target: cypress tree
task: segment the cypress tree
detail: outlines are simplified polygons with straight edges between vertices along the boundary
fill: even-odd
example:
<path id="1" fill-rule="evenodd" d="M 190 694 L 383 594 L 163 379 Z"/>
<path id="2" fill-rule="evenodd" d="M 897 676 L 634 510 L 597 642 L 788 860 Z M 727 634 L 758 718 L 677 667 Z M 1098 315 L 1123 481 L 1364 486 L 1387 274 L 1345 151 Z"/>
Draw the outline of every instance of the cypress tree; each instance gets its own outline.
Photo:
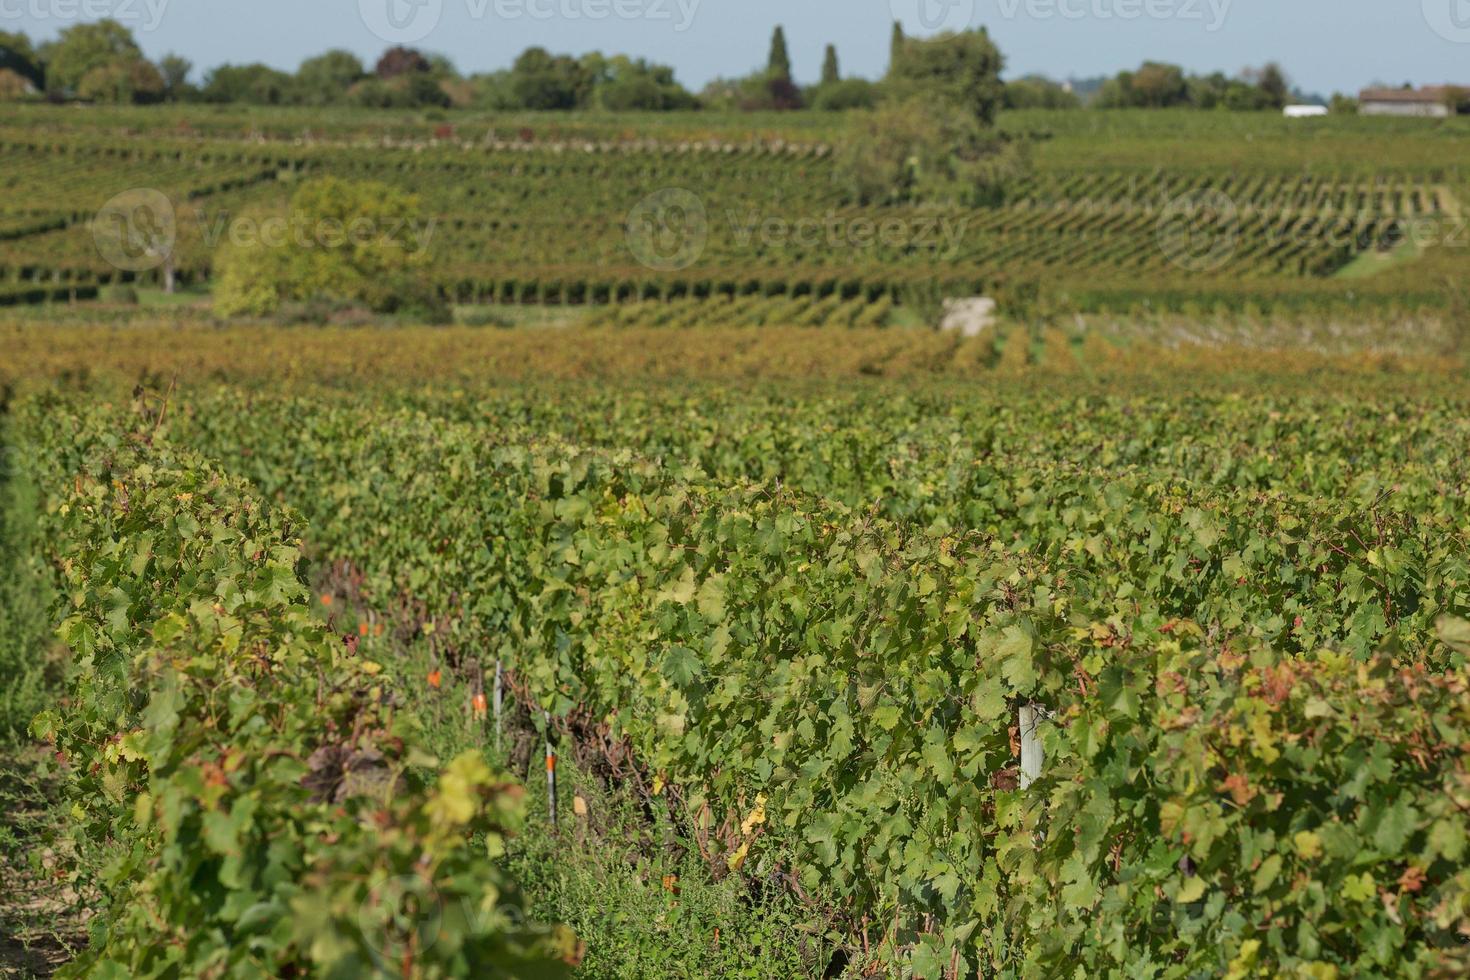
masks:
<path id="1" fill-rule="evenodd" d="M 890 63 L 889 70 L 890 74 L 895 72 L 902 54 L 905 38 L 901 22 L 894 22 L 890 51 Z"/>
<path id="2" fill-rule="evenodd" d="M 837 83 L 840 79 L 840 75 L 838 57 L 835 45 L 827 45 L 821 78 L 821 84 L 826 85 Z"/>
<path id="3" fill-rule="evenodd" d="M 789 82 L 792 77 L 792 68 L 783 27 L 778 25 L 775 29 L 772 40 L 768 68 L 768 73 L 771 78 Z"/>

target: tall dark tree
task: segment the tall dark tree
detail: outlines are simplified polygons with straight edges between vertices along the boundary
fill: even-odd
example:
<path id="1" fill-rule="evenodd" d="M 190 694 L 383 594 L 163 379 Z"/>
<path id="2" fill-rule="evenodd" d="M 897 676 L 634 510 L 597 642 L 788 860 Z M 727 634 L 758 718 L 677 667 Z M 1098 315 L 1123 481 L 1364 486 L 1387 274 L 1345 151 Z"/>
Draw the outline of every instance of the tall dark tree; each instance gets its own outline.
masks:
<path id="1" fill-rule="evenodd" d="M 41 70 L 38 56 L 28 37 L 22 33 L 7 33 L 0 30 L 0 69 L 7 69 L 27 80 L 38 90 L 44 87 L 44 75 Z"/>
<path id="2" fill-rule="evenodd" d="M 1268 64 L 1261 69 L 1257 81 L 1257 86 L 1268 106 L 1274 108 L 1282 108 L 1288 103 L 1290 94 L 1289 85 L 1286 75 L 1279 65 L 1273 62 Z"/>
<path id="3" fill-rule="evenodd" d="M 837 51 L 834 45 L 828 44 L 826 49 L 821 78 L 821 85 L 831 85 L 840 81 L 840 71 Z"/>
<path id="4" fill-rule="evenodd" d="M 894 22 L 890 46 L 890 64 L 889 69 L 890 75 L 895 71 L 901 58 L 905 41 L 905 36 L 901 22 Z"/>
<path id="5" fill-rule="evenodd" d="M 773 34 L 768 65 L 768 74 L 772 79 L 790 82 L 792 78 L 792 67 L 783 27 L 778 25 L 775 29 Z"/>

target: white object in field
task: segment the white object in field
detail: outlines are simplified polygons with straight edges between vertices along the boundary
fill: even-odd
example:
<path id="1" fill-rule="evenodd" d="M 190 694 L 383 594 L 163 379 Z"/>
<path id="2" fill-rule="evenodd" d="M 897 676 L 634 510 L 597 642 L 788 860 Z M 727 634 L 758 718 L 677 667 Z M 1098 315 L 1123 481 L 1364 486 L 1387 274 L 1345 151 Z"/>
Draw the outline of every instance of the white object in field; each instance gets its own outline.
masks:
<path id="1" fill-rule="evenodd" d="M 1316 105 L 1287 105 L 1284 110 L 1284 115 L 1288 118 L 1302 118 L 1323 117 L 1329 115 L 1328 107 Z"/>
<path id="2" fill-rule="evenodd" d="M 995 326 L 997 315 L 997 304 L 995 300 L 987 297 L 973 297 L 969 298 L 951 298 L 944 301 L 941 331 L 959 331 L 963 337 L 976 337 Z"/>
<path id="3" fill-rule="evenodd" d="M 1020 773 L 1020 788 L 1025 790 L 1040 777 L 1044 760 L 1043 750 L 1037 729 L 1043 712 L 1038 705 L 1028 704 L 1021 707 L 1019 713 L 1019 723 L 1021 750 Z"/>

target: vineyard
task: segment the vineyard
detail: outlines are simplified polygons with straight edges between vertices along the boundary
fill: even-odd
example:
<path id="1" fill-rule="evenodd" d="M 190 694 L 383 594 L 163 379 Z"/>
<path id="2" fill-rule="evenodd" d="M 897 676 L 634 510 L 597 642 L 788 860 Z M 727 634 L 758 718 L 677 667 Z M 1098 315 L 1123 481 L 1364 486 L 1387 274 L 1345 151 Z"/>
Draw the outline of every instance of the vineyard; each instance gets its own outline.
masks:
<path id="1" fill-rule="evenodd" d="M 423 212 L 413 240 L 432 250 L 434 285 L 452 303 L 603 305 L 687 297 L 834 296 L 871 304 L 912 302 L 913 291 L 937 287 L 954 296 L 1044 288 L 1080 311 L 1183 305 L 1319 308 L 1398 305 L 1441 309 L 1455 301 L 1446 284 L 1464 274 L 1463 170 L 1451 141 L 1363 127 L 1322 140 L 1306 160 L 1300 142 L 1273 131 L 1235 135 L 1225 128 L 1195 134 L 1225 165 L 1193 160 L 1195 153 L 1146 155 L 1161 134 L 1127 130 L 1090 135 L 1104 150 L 1082 155 L 1068 115 L 1022 115 L 1012 125 L 1034 145 L 1028 173 L 994 207 L 856 207 L 839 177 L 831 131 L 758 136 L 712 127 L 708 135 L 663 133 L 631 143 L 596 127 L 514 134 L 514 121 L 488 120 L 476 134 L 366 139 L 362 134 L 269 139 L 253 129 L 124 130 L 120 137 L 99 121 L 91 132 L 69 121 L 53 130 L 0 126 L 4 203 L 0 207 L 0 302 L 12 304 L 95 298 L 101 286 L 134 276 L 98 251 L 91 219 L 114 195 L 144 187 L 161 193 L 177 212 L 176 271 L 183 282 L 207 283 L 216 253 L 245 219 L 282 203 L 300 181 L 324 175 L 377 181 L 416 193 Z M 651 194 L 689 192 L 699 213 L 673 229 L 690 250 L 671 257 L 643 252 L 629 238 Z M 1334 278 L 1361 258 L 1408 254 L 1413 260 L 1345 286 Z M 1373 171 L 1338 154 L 1358 150 L 1385 163 Z M 1401 162 L 1406 143 L 1417 148 L 1416 163 Z"/>
<path id="2" fill-rule="evenodd" d="M 33 729 L 59 756 L 79 890 L 107 879 L 76 973 L 374 971 L 426 977 L 495 968 L 517 976 L 624 973 L 607 950 L 526 918 L 545 910 L 507 878 L 523 833 L 559 826 L 562 850 L 597 820 L 568 767 L 618 785 L 668 824 L 687 860 L 758 906 L 793 900 L 822 936 L 782 967 L 794 975 L 1039 976 L 1072 970 L 1133 975 L 1454 976 L 1468 968 L 1470 805 L 1470 471 L 1462 363 L 1311 357 L 1271 365 L 1229 353 L 1135 351 L 1136 360 L 985 359 L 925 333 L 852 327 L 844 336 L 928 387 L 881 381 L 810 342 L 820 330 L 730 325 L 594 328 L 478 354 L 532 331 L 117 331 L 19 327 L 6 434 L 9 482 L 34 488 L 35 554 L 54 579 L 56 622 L 74 661 L 64 707 L 41 710 Z M 740 958 L 744 938 L 702 924 L 687 954 Z M 161 372 L 181 385 L 126 392 L 115 382 Z M 712 352 L 730 336 L 748 339 L 753 360 Z M 704 358 L 686 381 L 651 380 Z M 673 915 L 679 888 L 653 884 Z M 645 340 L 663 361 L 628 358 Z"/>
<path id="3" fill-rule="evenodd" d="M 1464 121 L 1093 110 L 1002 112 L 997 140 L 1024 165 L 989 192 L 860 204 L 843 113 L 455 113 L 184 104 L 113 108 L 29 104 L 0 117 L 0 794 L 0 977 L 814 978 L 1423 978 L 1470 976 L 1470 311 Z M 319 235 L 335 235 L 252 249 L 240 236 Z M 293 223 L 304 195 L 319 205 L 311 229 Z"/>

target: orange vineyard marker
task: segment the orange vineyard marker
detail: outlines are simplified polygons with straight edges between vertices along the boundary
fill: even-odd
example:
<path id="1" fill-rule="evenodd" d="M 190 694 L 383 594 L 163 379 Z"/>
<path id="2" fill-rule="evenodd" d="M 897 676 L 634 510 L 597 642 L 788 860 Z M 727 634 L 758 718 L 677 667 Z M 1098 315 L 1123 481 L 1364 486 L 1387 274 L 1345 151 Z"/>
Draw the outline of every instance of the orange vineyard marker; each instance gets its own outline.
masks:
<path id="1" fill-rule="evenodd" d="M 332 596 L 328 594 L 322 594 L 320 598 L 321 604 L 325 606 L 330 606 L 332 603 Z"/>
<path id="2" fill-rule="evenodd" d="M 472 704 L 472 709 L 475 716 L 481 718 L 485 717 L 488 711 L 488 705 L 486 697 L 483 693 L 478 693 L 473 697 Z"/>
<path id="3" fill-rule="evenodd" d="M 427 682 L 431 688 L 438 689 L 441 687 L 442 677 L 440 670 L 433 670 L 427 676 Z"/>

